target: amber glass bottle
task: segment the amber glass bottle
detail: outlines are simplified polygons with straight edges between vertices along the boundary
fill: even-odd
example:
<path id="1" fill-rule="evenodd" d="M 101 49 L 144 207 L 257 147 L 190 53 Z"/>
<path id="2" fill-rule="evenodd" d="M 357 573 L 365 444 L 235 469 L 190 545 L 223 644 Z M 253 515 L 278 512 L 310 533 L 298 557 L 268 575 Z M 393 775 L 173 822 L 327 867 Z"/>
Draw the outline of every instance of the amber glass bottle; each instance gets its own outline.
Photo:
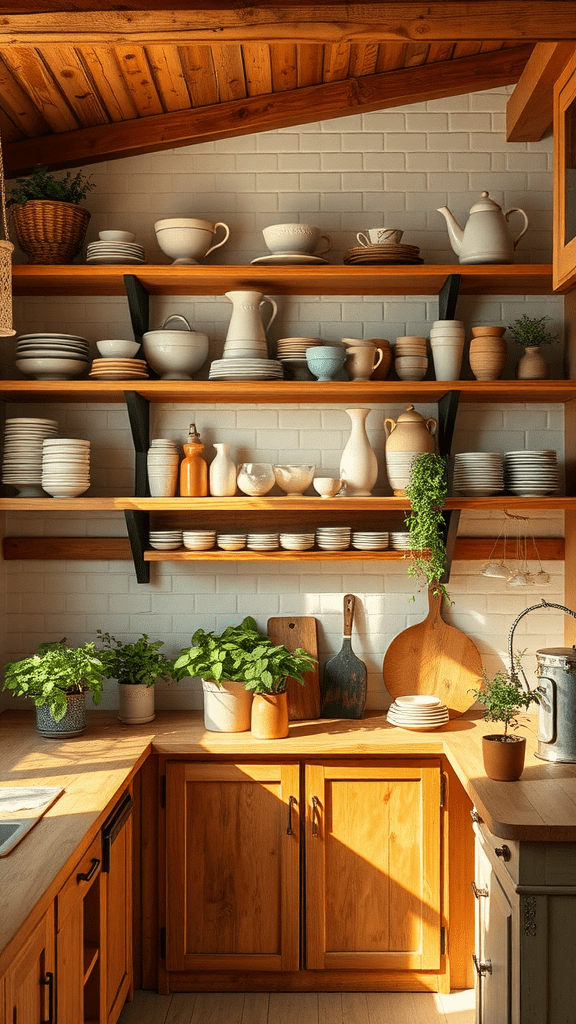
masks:
<path id="1" fill-rule="evenodd" d="M 202 497 L 208 495 L 208 466 L 203 456 L 204 446 L 196 429 L 195 423 L 190 424 L 188 442 L 183 445 L 185 456 L 180 465 L 180 496 L 193 497 Z"/>

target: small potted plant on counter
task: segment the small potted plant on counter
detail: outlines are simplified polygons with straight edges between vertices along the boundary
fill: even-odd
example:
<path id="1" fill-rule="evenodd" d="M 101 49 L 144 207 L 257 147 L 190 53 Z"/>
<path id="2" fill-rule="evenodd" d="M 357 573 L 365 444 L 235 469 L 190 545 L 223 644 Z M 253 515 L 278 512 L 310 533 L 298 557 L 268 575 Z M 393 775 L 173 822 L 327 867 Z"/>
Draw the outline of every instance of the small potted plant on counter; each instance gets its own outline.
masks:
<path id="1" fill-rule="evenodd" d="M 59 641 L 46 642 L 39 645 L 38 653 L 24 659 L 6 663 L 3 688 L 11 691 L 14 696 L 23 696 L 31 698 L 36 706 L 37 731 L 42 735 L 51 738 L 64 738 L 78 735 L 86 729 L 85 694 L 91 692 L 94 704 L 100 704 L 103 679 L 108 675 L 105 660 L 96 649 L 94 642 L 87 642 L 77 648 L 68 646 L 65 638 Z"/>
<path id="2" fill-rule="evenodd" d="M 545 328 L 545 322 L 551 318 L 545 316 L 534 318 L 524 314 L 508 326 L 514 341 L 524 348 L 524 353 L 517 364 L 516 371 L 516 379 L 546 379 L 549 375 L 549 367 L 540 350 L 541 346 L 550 345 L 555 339 Z"/>
<path id="3" fill-rule="evenodd" d="M 69 171 L 61 178 L 56 178 L 46 167 L 38 166 L 29 177 L 17 178 L 6 205 L 11 209 L 16 236 L 20 247 L 27 254 L 29 264 L 52 264 L 69 263 L 81 251 L 90 217 L 89 211 L 79 205 L 95 186 L 80 170 L 74 175 Z"/>
<path id="4" fill-rule="evenodd" d="M 288 712 L 286 690 L 286 679 L 292 677 L 303 683 L 302 673 L 310 669 L 315 659 L 299 648 L 292 653 L 283 645 L 275 645 L 260 632 L 254 619 L 248 615 L 239 625 L 228 627 L 219 635 L 199 629 L 193 634 L 191 647 L 182 650 L 174 665 L 175 678 L 180 679 L 187 675 L 201 677 L 204 694 L 204 722 L 207 730 L 238 732 L 252 728 L 253 734 L 262 738 L 277 738 L 259 733 L 258 703 L 252 696 L 260 695 L 268 698 L 267 708 L 276 710 L 279 704 L 282 716 L 281 735 L 288 735 Z"/>
<path id="5" fill-rule="evenodd" d="M 524 765 L 526 744 L 525 737 L 511 734 L 510 730 L 517 730 L 521 724 L 518 720 L 523 710 L 528 710 L 532 704 L 540 704 L 542 694 L 537 690 L 530 690 L 527 685 L 523 687 L 518 672 L 523 671 L 521 664 L 522 654 L 518 654 L 515 659 L 515 668 L 512 670 L 500 669 L 491 680 L 483 669 L 484 682 L 481 688 L 471 690 L 478 702 L 485 707 L 484 716 L 486 721 L 502 723 L 504 727 L 503 733 L 486 734 L 482 738 L 484 767 L 488 777 L 494 780 L 505 781 L 514 781 L 521 777 Z"/>
<path id="6" fill-rule="evenodd" d="M 155 699 L 154 684 L 159 679 L 168 681 L 172 678 L 173 668 L 173 661 L 167 658 L 159 649 L 163 644 L 162 640 L 150 641 L 148 634 L 143 634 L 134 642 L 123 642 L 108 633 L 98 630 L 98 638 L 104 649 L 102 655 L 109 677 L 116 678 L 118 683 L 119 703 L 118 719 L 128 724 L 142 724 L 152 721 L 155 716 Z"/>
<path id="7" fill-rule="evenodd" d="M 421 587 L 427 587 L 433 596 L 449 598 L 442 579 L 447 571 L 443 509 L 447 494 L 446 459 L 432 452 L 424 452 L 416 455 L 412 463 L 410 479 L 405 492 L 412 506 L 405 520 L 409 533 L 409 555 L 408 576 L 415 579 Z"/>

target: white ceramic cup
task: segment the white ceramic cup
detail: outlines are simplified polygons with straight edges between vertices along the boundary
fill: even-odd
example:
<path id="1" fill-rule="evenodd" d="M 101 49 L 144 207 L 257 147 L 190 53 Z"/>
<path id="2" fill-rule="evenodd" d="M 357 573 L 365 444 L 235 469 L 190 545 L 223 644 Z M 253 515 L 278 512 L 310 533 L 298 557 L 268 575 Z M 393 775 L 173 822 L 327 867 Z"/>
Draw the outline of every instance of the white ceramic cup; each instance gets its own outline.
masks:
<path id="1" fill-rule="evenodd" d="M 321 233 L 319 228 L 305 224 L 295 223 L 279 224 L 271 225 L 263 229 L 264 240 L 269 250 L 273 255 L 290 254 L 314 254 L 321 255 L 329 250 L 333 244 L 329 235 Z M 326 246 L 316 254 L 316 250 L 321 238 L 327 242 Z"/>
<path id="2" fill-rule="evenodd" d="M 360 346 L 356 347 L 348 347 L 345 368 L 351 380 L 368 380 L 375 369 L 379 366 L 383 356 L 382 350 L 371 346 Z"/>
<path id="3" fill-rule="evenodd" d="M 403 234 L 402 230 L 394 228 L 382 228 L 367 229 L 363 232 L 359 232 L 356 237 L 359 243 L 364 246 L 375 244 L 392 243 L 396 244 L 400 243 Z"/>

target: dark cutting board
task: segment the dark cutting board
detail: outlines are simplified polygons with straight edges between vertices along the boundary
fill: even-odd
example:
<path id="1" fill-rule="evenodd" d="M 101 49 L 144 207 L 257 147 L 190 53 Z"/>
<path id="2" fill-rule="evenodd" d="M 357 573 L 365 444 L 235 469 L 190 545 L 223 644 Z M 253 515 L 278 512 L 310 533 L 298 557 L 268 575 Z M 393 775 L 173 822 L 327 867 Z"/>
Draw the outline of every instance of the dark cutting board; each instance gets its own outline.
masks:
<path id="1" fill-rule="evenodd" d="M 273 617 L 268 620 L 267 631 L 269 639 L 276 645 L 283 644 L 291 652 L 300 647 L 316 658 L 318 653 L 317 644 L 317 620 L 311 616 L 295 616 L 293 617 Z M 316 662 L 312 670 L 303 674 L 305 679 L 304 687 L 296 680 L 289 678 L 287 684 L 289 715 L 290 720 L 303 720 L 319 718 L 321 706 L 318 663 Z"/>

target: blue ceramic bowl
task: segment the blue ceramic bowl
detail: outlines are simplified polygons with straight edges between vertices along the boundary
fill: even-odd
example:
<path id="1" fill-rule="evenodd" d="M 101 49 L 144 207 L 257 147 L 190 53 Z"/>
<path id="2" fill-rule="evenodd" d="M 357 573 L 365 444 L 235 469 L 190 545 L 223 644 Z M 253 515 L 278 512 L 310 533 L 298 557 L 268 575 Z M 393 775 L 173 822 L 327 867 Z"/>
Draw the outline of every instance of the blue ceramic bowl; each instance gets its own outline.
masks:
<path id="1" fill-rule="evenodd" d="M 306 359 L 308 367 L 312 374 L 320 381 L 327 381 L 334 380 L 341 372 L 346 359 L 346 352 L 344 348 L 339 346 L 315 346 L 306 350 Z"/>

